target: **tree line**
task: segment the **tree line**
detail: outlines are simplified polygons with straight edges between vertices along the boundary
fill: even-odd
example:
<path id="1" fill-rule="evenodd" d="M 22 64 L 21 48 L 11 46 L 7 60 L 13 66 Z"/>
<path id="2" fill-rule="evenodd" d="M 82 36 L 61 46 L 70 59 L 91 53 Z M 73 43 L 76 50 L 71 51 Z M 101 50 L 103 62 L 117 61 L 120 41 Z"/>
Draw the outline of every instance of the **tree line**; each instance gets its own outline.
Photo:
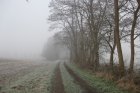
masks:
<path id="1" fill-rule="evenodd" d="M 118 64 L 119 76 L 121 77 L 125 75 L 126 73 L 125 63 L 122 51 L 122 42 L 126 42 L 130 44 L 130 47 L 126 47 L 131 50 L 130 55 L 130 63 L 128 71 L 130 74 L 133 73 L 134 69 L 135 59 L 135 47 L 138 46 L 135 42 L 135 41 L 140 35 L 140 4 L 140 0 L 52 0 L 50 4 L 51 14 L 49 17 L 49 19 L 52 23 L 51 29 L 57 28 L 57 30 L 62 30 L 56 34 L 59 35 L 59 38 L 64 45 L 66 45 L 70 52 L 70 61 L 73 62 L 80 64 L 89 68 L 92 68 L 93 71 L 96 71 L 100 69 L 102 56 L 107 52 L 110 56 L 109 66 L 111 72 L 114 70 L 114 56 L 115 50 L 117 50 Z"/>
<path id="2" fill-rule="evenodd" d="M 61 59 L 62 60 L 69 59 L 69 51 L 65 45 L 63 44 L 62 43 L 59 36 L 61 35 L 58 35 L 61 33 L 57 33 L 59 34 L 56 34 L 52 37 L 51 36 L 45 44 L 43 48 L 42 55 L 45 59 L 46 57 L 46 60 L 51 61 L 57 61 Z"/>

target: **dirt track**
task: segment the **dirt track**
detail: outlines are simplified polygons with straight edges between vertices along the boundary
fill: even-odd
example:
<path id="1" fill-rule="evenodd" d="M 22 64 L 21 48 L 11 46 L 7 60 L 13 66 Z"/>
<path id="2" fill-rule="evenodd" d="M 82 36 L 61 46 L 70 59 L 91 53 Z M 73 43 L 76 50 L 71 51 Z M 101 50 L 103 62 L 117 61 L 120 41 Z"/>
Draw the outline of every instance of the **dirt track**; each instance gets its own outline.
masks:
<path id="1" fill-rule="evenodd" d="M 62 78 L 60 68 L 59 64 L 60 66 L 60 63 L 59 63 L 56 68 L 55 71 L 54 80 L 53 78 L 52 85 L 52 93 L 66 93 L 64 87 Z M 100 93 L 95 90 L 97 89 L 95 89 L 90 86 L 82 79 L 71 70 L 66 64 L 61 64 L 64 65 L 69 74 L 74 78 L 74 81 L 73 82 L 81 86 L 82 90 L 85 90 L 81 93 Z"/>
<path id="2" fill-rule="evenodd" d="M 54 75 L 55 73 L 54 78 L 52 84 L 52 93 L 65 93 L 63 82 L 61 75 L 60 68 L 60 64 L 59 62 L 55 70 L 55 71 Z"/>

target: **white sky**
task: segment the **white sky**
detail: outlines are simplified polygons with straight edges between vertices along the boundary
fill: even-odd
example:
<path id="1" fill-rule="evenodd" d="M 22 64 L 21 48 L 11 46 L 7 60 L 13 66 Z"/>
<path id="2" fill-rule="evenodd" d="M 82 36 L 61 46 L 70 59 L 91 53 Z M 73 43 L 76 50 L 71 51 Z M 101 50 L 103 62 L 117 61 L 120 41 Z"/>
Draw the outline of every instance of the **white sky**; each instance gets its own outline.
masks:
<path id="1" fill-rule="evenodd" d="M 26 0 L 0 0 L 0 58 L 10 57 L 11 58 L 19 58 L 17 59 L 24 58 L 38 58 L 41 54 L 44 44 L 47 40 L 53 33 L 48 31 L 49 24 L 48 26 L 47 18 L 49 14 L 49 9 L 48 7 L 50 0 L 29 0 L 29 2 L 26 2 Z"/>

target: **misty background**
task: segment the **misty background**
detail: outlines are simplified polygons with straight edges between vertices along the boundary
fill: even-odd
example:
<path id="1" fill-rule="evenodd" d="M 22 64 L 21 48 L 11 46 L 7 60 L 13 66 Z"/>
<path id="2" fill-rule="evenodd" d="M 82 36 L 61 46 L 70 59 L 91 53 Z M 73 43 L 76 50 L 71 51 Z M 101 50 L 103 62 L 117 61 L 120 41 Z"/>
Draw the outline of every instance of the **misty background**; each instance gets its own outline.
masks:
<path id="1" fill-rule="evenodd" d="M 28 2 L 25 0 L 0 0 L 0 58 L 4 58 L 23 59 L 38 59 L 42 58 L 41 56 L 44 45 L 47 41 L 54 33 L 55 32 L 52 32 L 48 31 L 49 25 L 49 21 L 48 23 L 47 19 L 49 15 L 49 8 L 48 8 L 50 0 L 29 0 Z"/>
<path id="2" fill-rule="evenodd" d="M 30 60 L 37 59 L 42 59 L 42 52 L 44 51 L 44 47 L 46 47 L 48 42 L 49 38 L 53 36 L 56 31 L 49 31 L 50 23 L 48 20 L 48 18 L 50 14 L 49 4 L 51 0 L 29 0 L 28 2 L 25 0 L 0 0 L 0 58 L 4 58 L 23 59 L 32 59 Z M 123 44 L 122 47 L 123 47 L 124 59 L 129 63 L 130 52 L 130 48 L 125 48 L 131 45 L 127 44 Z M 136 57 L 136 61 L 138 64 L 139 57 L 140 59 L 139 55 L 137 56 Z M 140 49 L 136 48 L 136 55 L 140 50 Z M 139 43 L 139 39 L 135 41 L 138 45 Z M 105 54 L 105 59 L 108 58 L 107 54 L 106 56 Z M 62 51 L 65 51 L 63 49 L 59 49 Z M 65 55 L 65 53 L 61 53 L 64 55 Z M 51 53 L 53 50 L 52 48 L 52 50 Z"/>

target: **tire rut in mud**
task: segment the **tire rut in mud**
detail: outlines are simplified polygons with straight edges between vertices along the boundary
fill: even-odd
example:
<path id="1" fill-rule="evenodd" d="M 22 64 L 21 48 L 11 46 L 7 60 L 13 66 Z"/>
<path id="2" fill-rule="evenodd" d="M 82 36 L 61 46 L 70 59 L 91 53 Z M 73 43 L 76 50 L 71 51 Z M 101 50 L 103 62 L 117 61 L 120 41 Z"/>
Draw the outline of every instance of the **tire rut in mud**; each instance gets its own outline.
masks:
<path id="1" fill-rule="evenodd" d="M 98 91 L 94 88 L 88 85 L 87 82 L 82 79 L 69 67 L 68 67 L 66 63 L 65 62 L 64 65 L 66 69 L 72 77 L 73 77 L 77 84 L 79 84 L 81 87 L 82 88 L 85 90 L 85 93 L 98 93 L 100 92 L 96 92 Z"/>
<path id="2" fill-rule="evenodd" d="M 63 82 L 61 75 L 60 67 L 60 63 L 58 63 L 58 65 L 56 67 L 53 80 L 52 83 L 52 89 L 51 93 L 65 93 Z"/>

